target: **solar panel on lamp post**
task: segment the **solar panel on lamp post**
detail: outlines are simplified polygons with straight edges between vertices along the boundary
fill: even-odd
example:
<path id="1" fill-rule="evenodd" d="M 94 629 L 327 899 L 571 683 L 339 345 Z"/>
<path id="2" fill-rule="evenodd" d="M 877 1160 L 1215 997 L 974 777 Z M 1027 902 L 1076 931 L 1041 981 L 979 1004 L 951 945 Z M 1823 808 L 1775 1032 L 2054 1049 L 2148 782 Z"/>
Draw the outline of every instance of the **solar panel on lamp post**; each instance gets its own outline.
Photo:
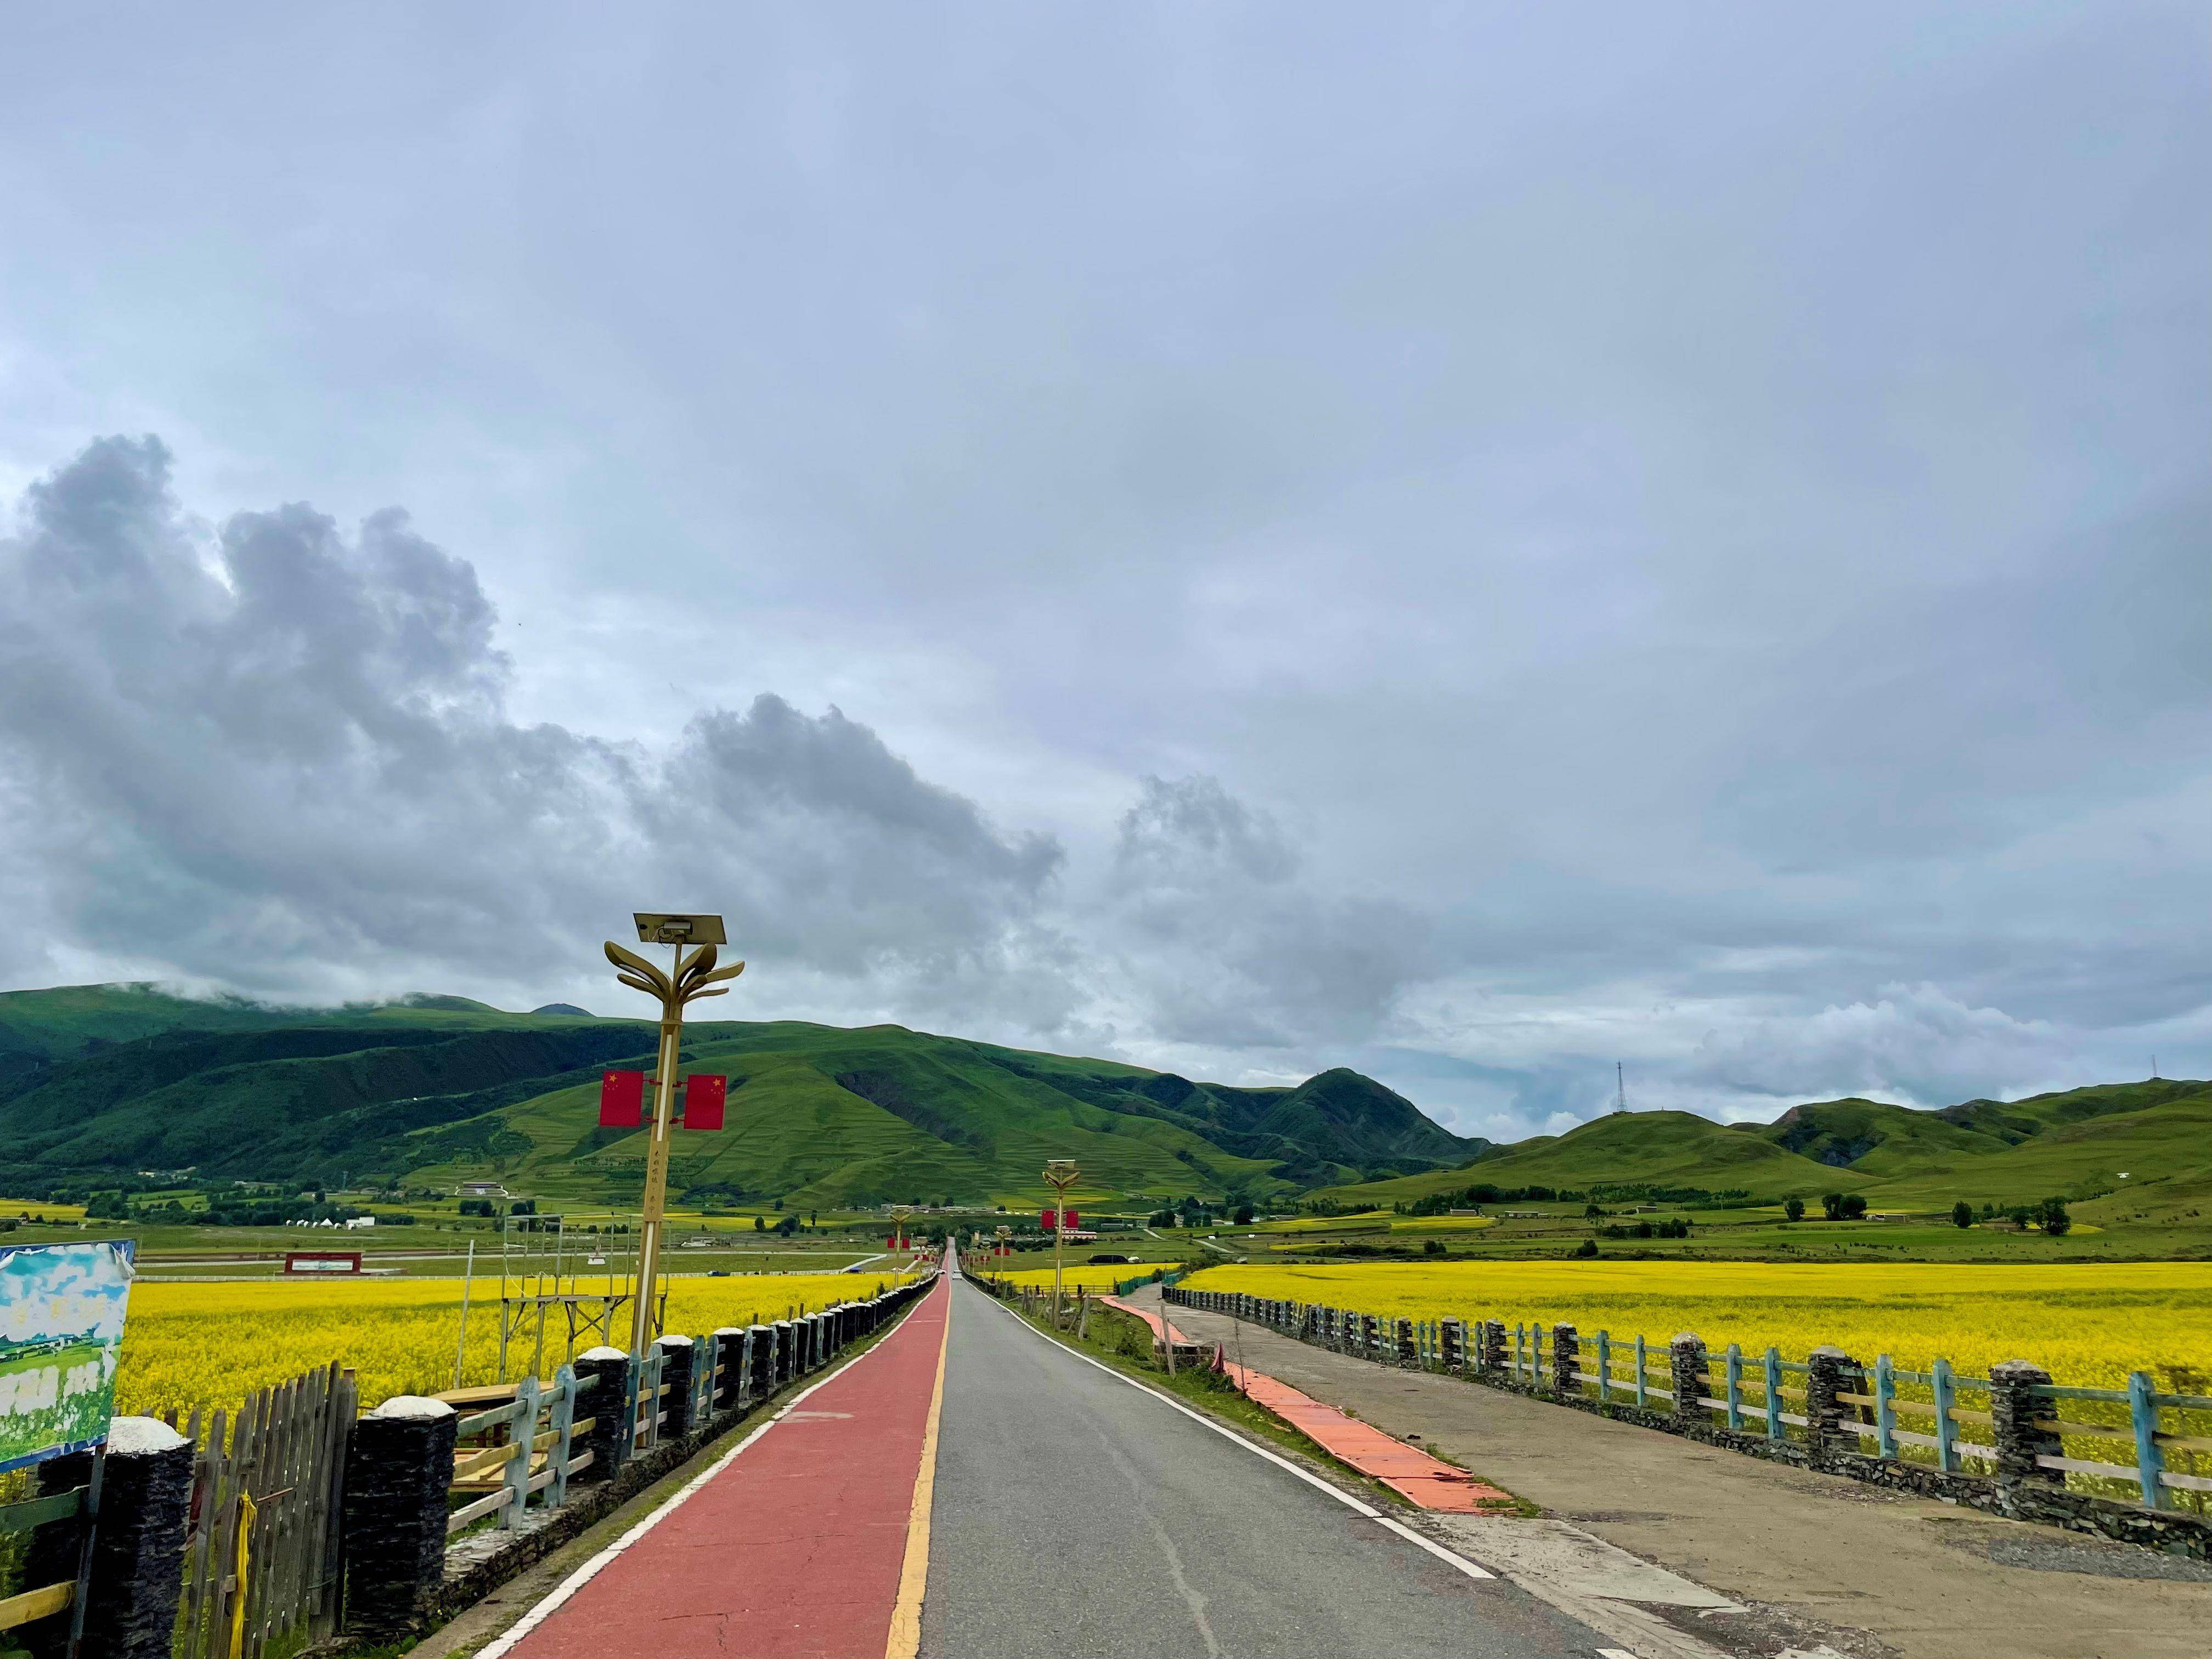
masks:
<path id="1" fill-rule="evenodd" d="M 631 1352 L 641 1357 L 655 1333 L 653 1328 L 684 1007 L 691 1001 L 727 994 L 728 986 L 717 983 L 741 975 L 744 963 L 717 969 L 718 947 L 727 943 L 722 917 L 713 914 L 634 913 L 640 943 L 671 945 L 674 951 L 672 969 L 665 973 L 640 955 L 608 940 L 604 949 L 621 982 L 654 997 L 661 1005 L 654 1109 L 641 1208 L 636 1304 L 634 1310 Z"/>

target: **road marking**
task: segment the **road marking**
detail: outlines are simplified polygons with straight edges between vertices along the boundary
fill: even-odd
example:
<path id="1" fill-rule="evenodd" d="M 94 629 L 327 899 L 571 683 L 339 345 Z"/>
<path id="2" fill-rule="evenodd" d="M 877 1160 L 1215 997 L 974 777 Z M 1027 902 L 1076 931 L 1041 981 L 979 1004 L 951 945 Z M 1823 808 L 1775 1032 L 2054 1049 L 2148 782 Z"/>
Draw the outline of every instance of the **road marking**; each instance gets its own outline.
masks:
<path id="1" fill-rule="evenodd" d="M 1599 1659 L 1638 1659 L 1637 1656 L 1626 1650 L 1609 1648 L 1597 1650 Z"/>
<path id="2" fill-rule="evenodd" d="M 1470 1577 L 1485 1580 L 1493 1579 L 1495 1575 L 1394 1518 L 1379 1514 L 1375 1517 L 1382 1525 L 1409 1540 Z"/>
<path id="3" fill-rule="evenodd" d="M 1154 1389 L 1083 1353 L 1053 1340 L 1002 1304 L 994 1304 L 1025 1330 L 1068 1355 L 1149 1395 L 1292 1475 L 1369 1519 L 1374 1520 L 1445 1561 L 1471 1578 L 1489 1580 L 1496 1575 L 1425 1537 L 1281 1455 Z"/>
<path id="4" fill-rule="evenodd" d="M 473 1659 L 503 1659 L 506 1655 L 611 1563 L 727 1468 L 735 1459 L 799 1407 L 809 1396 L 849 1369 L 883 1350 L 884 1343 L 879 1340 L 805 1389 L 679 1492 L 579 1568 L 501 1636 L 480 1649 Z"/>
<path id="5" fill-rule="evenodd" d="M 933 1493 L 933 1484 L 949 1343 L 952 1298 L 949 1288 L 937 1368 L 914 1489 L 904 1557 L 886 1648 L 886 1659 L 916 1659 L 921 1637 L 921 1614 L 926 1587 Z"/>

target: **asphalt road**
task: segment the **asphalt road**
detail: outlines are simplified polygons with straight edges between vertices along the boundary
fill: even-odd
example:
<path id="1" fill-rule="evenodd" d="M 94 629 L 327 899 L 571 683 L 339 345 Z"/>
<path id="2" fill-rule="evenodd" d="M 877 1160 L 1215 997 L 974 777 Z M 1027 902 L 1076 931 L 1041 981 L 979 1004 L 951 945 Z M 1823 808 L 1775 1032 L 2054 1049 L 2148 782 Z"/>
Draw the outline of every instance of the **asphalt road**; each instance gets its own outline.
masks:
<path id="1" fill-rule="evenodd" d="M 954 1290 L 921 1652 L 935 1659 L 1041 1659 L 1046 1655 L 1104 1659 L 1343 1659 L 1356 1655 L 1594 1659 L 1607 1640 L 1501 1579 L 1476 1581 L 1285 1470 L 1030 1330 L 982 1292 L 963 1281 Z"/>

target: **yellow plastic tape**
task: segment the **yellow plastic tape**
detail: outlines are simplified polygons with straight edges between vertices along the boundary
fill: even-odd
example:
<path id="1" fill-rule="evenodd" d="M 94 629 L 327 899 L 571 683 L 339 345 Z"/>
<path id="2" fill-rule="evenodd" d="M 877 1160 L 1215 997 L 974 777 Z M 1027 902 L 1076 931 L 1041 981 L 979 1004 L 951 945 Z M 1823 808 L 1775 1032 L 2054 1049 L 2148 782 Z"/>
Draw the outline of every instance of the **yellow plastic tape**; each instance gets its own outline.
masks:
<path id="1" fill-rule="evenodd" d="M 241 1493 L 234 1567 L 236 1590 L 234 1595 L 229 1654 L 232 1659 L 238 1659 L 243 1651 L 248 1583 L 248 1570 L 251 1530 L 258 1510 L 251 1495 Z"/>

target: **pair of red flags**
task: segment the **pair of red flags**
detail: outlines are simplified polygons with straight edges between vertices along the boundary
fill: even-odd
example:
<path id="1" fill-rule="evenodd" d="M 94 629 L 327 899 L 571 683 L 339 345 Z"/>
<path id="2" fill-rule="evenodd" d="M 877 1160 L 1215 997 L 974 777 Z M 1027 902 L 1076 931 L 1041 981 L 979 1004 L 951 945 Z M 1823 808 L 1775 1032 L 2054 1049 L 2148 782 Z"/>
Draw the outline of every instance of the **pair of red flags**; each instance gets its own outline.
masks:
<path id="1" fill-rule="evenodd" d="M 1056 1212 L 1049 1207 L 1041 1211 L 1041 1226 L 1043 1231 L 1052 1231 L 1060 1228 L 1072 1231 L 1079 1229 L 1079 1213 L 1073 1209 Z"/>
<path id="2" fill-rule="evenodd" d="M 642 1126 L 646 1073 L 635 1071 L 607 1071 L 603 1073 L 599 1119 L 599 1127 L 635 1128 Z M 723 1075 L 692 1074 L 680 1081 L 684 1100 L 680 1127 L 698 1130 L 720 1130 L 724 1126 L 727 1079 Z"/>

